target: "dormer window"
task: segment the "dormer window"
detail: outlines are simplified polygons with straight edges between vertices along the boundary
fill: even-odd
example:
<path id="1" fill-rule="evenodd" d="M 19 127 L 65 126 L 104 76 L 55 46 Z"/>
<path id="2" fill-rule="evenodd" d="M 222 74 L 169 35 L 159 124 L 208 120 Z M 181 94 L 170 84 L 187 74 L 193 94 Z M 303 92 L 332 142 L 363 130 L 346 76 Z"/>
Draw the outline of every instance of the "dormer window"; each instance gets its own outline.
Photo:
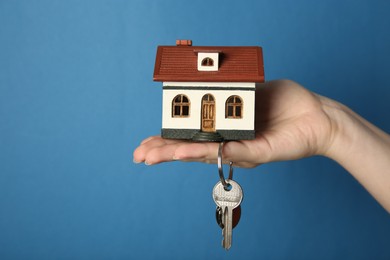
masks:
<path id="1" fill-rule="evenodd" d="M 203 59 L 201 65 L 204 66 L 214 66 L 214 62 L 212 58 L 208 57 L 207 57 Z"/>
<path id="2" fill-rule="evenodd" d="M 202 52 L 200 51 L 197 53 L 198 57 L 198 71 L 218 71 L 219 59 L 219 52 Z"/>

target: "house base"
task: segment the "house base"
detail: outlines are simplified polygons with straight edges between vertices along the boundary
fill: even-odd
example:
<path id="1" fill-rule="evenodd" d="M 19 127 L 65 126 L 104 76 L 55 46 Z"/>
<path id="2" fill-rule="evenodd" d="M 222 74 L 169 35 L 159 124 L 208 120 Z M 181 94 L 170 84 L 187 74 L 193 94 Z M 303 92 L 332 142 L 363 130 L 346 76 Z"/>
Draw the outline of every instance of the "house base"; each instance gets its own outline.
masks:
<path id="1" fill-rule="evenodd" d="M 211 132 L 203 132 L 198 129 L 171 129 L 163 128 L 161 131 L 161 137 L 168 139 L 181 139 L 190 140 L 198 142 L 217 142 L 239 140 L 250 140 L 255 139 L 255 130 L 218 130 L 215 132 L 209 133 Z"/>
<path id="2" fill-rule="evenodd" d="M 206 132 L 198 131 L 193 135 L 191 140 L 199 142 L 221 142 L 225 139 L 217 132 Z"/>

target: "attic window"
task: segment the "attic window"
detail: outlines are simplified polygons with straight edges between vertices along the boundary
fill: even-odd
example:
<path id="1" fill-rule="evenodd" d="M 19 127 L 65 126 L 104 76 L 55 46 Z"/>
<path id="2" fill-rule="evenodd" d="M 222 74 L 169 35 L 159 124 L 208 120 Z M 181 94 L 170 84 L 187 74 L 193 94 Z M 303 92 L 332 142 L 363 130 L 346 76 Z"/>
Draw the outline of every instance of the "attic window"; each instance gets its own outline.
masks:
<path id="1" fill-rule="evenodd" d="M 201 66 L 214 66 L 214 60 L 212 58 L 208 57 L 207 57 L 203 59 L 201 64 L 203 65 Z"/>
<path id="2" fill-rule="evenodd" d="M 198 71 L 218 71 L 219 63 L 219 52 L 199 52 L 197 53 L 198 57 Z"/>

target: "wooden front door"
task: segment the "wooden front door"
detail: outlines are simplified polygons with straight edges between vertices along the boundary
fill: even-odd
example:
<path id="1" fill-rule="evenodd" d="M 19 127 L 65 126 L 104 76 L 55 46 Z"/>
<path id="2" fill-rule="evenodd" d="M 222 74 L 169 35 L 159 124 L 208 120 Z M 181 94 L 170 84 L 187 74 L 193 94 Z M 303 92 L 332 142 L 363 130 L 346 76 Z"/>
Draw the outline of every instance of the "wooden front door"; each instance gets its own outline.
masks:
<path id="1" fill-rule="evenodd" d="M 215 132 L 215 100 L 212 94 L 207 94 L 202 97 L 202 109 L 201 114 L 202 112 L 201 119 L 201 130 L 204 132 Z"/>

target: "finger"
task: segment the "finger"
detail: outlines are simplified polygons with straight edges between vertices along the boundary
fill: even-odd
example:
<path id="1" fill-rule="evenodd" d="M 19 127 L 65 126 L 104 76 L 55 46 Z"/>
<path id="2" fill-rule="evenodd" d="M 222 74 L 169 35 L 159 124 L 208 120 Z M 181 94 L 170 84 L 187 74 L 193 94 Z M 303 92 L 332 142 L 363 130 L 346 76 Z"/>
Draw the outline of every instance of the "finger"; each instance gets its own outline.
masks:
<path id="1" fill-rule="evenodd" d="M 174 157 L 175 151 L 180 144 L 176 143 L 177 144 L 168 144 L 161 146 L 154 147 L 148 150 L 148 151 L 145 155 L 145 164 L 148 165 L 152 165 L 164 162 L 174 161 Z"/>
<path id="2" fill-rule="evenodd" d="M 140 144 L 141 145 L 146 143 L 151 140 L 160 138 L 160 136 L 151 136 L 143 140 Z"/>
<path id="3" fill-rule="evenodd" d="M 148 152 L 145 158 L 145 164 L 150 165 L 166 162 L 178 160 L 185 162 L 199 162 L 211 164 L 216 164 L 218 157 L 218 143 L 197 143 L 193 144 L 187 143 L 177 143 L 153 148 Z M 233 156 L 232 158 L 222 155 L 222 159 L 225 164 L 229 163 L 230 161 L 234 162 L 234 166 L 238 167 L 251 168 L 260 164 L 249 160 L 252 157 L 244 157 L 241 159 L 237 156 Z"/>
<path id="4" fill-rule="evenodd" d="M 217 163 L 218 155 L 219 143 L 206 143 L 194 143 L 182 144 L 178 146 L 174 155 L 175 159 L 188 162 L 188 161 L 192 162 L 197 161 L 195 162 L 213 163 L 213 164 Z M 249 143 L 243 142 L 236 142 L 232 141 L 224 144 L 222 151 L 222 157 L 223 163 L 234 162 L 234 166 L 250 168 L 259 164 L 254 159 L 258 159 L 255 154 L 249 148 Z"/>
<path id="5" fill-rule="evenodd" d="M 224 160 L 234 162 L 234 165 L 240 167 L 251 168 L 257 166 L 262 163 L 267 162 L 270 154 L 269 151 L 269 146 L 266 140 L 258 137 L 256 141 L 250 140 L 252 141 L 237 141 L 229 142 L 224 145 L 223 154 Z"/>
<path id="6" fill-rule="evenodd" d="M 150 165 L 177 160 L 188 161 L 207 162 L 210 160 L 214 160 L 216 156 L 208 156 L 208 149 L 210 149 L 206 143 L 200 144 L 190 143 L 183 141 L 178 142 L 169 142 L 165 144 L 158 146 L 149 147 L 149 148 L 145 156 L 145 164 Z"/>
<path id="7" fill-rule="evenodd" d="M 162 147 L 166 145 L 173 144 L 181 142 L 182 141 L 176 140 L 164 139 L 159 136 L 152 136 L 142 141 L 140 146 L 136 148 L 133 154 L 133 161 L 136 163 L 144 162 L 147 155 L 151 150 L 160 147 Z"/>
<path id="8" fill-rule="evenodd" d="M 217 143 L 206 142 L 204 143 L 193 143 L 181 144 L 176 150 L 174 155 L 177 160 L 189 161 L 193 161 L 204 162 L 208 163 L 216 161 L 218 156 L 218 152 L 219 144 Z"/>
<path id="9" fill-rule="evenodd" d="M 200 162 L 216 164 L 218 160 L 218 155 L 219 143 L 190 143 L 192 144 L 180 145 L 175 152 L 175 159 L 188 162 Z M 225 143 L 222 149 L 222 161 L 226 164 L 233 161 L 235 166 L 249 168 L 257 166 L 259 164 L 254 158 L 258 159 L 255 154 L 249 148 L 249 143 L 241 142 L 230 141 Z"/>
<path id="10" fill-rule="evenodd" d="M 182 140 L 172 139 L 165 139 L 160 136 L 152 136 L 143 140 L 140 145 L 150 144 L 153 145 L 162 145 L 174 143 L 180 142 L 184 142 Z"/>

